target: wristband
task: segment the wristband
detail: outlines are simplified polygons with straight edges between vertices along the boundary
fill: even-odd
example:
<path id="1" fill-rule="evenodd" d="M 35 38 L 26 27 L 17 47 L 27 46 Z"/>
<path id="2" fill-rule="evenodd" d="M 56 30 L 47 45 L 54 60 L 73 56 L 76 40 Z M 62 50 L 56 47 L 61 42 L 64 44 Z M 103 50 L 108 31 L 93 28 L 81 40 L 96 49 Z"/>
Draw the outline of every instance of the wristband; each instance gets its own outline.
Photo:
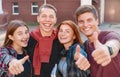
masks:
<path id="1" fill-rule="evenodd" d="M 108 46 L 107 45 L 108 49 L 109 52 L 111 56 L 113 53 L 112 47 Z"/>

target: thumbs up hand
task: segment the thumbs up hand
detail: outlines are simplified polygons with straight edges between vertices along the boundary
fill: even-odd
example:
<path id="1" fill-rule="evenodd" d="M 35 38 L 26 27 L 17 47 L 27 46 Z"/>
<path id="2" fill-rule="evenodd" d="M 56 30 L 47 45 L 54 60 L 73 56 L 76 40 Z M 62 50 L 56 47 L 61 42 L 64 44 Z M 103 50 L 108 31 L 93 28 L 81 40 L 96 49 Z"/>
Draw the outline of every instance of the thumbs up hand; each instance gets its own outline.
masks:
<path id="1" fill-rule="evenodd" d="M 26 56 L 18 61 L 20 61 L 20 63 L 24 64 L 29 58 L 28 54 L 27 56 Z"/>
<path id="2" fill-rule="evenodd" d="M 74 59 L 77 60 L 79 59 L 80 55 L 80 47 L 81 46 L 77 45 L 76 50 L 74 55 Z"/>
<path id="3" fill-rule="evenodd" d="M 94 59 L 97 63 L 98 64 L 102 64 L 100 65 L 104 66 L 108 65 L 111 61 L 111 59 L 107 46 L 106 46 L 99 42 L 98 38 L 98 34 L 99 33 L 95 32 L 93 34 L 93 41 L 95 49 L 92 53 L 92 55 Z"/>
<path id="4" fill-rule="evenodd" d="M 76 59 L 76 65 L 82 70 L 87 70 L 90 66 L 90 64 L 86 57 L 83 56 L 80 52 L 80 47 L 81 46 L 77 45 L 76 50 L 74 56 L 75 61 Z"/>
<path id="5" fill-rule="evenodd" d="M 98 33 L 96 32 L 94 32 L 92 37 L 94 37 L 92 39 L 96 50 L 98 48 L 103 45 L 99 42 L 98 37 Z"/>
<path id="6" fill-rule="evenodd" d="M 9 62 L 9 72 L 13 75 L 17 75 L 23 72 L 24 70 L 23 63 L 24 65 L 25 61 L 29 59 L 29 56 L 25 56 L 25 57 L 19 60 L 15 59 L 13 59 L 13 60 Z"/>

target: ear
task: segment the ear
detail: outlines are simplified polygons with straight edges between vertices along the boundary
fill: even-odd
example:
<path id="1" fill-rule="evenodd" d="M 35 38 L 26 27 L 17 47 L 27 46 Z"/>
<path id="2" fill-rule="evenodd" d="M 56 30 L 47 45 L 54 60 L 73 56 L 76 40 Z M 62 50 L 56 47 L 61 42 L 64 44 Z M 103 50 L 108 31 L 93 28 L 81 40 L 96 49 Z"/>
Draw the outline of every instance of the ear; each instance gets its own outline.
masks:
<path id="1" fill-rule="evenodd" d="M 8 38 L 12 40 L 14 40 L 13 36 L 12 35 L 8 35 Z"/>

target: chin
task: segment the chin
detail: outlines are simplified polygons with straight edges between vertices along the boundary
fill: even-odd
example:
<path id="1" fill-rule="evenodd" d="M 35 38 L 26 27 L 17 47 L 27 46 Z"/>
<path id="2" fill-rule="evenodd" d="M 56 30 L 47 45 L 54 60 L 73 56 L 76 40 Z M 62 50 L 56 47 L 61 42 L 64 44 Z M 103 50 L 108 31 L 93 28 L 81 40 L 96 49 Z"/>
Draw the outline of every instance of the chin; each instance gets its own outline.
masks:
<path id="1" fill-rule="evenodd" d="M 60 42 L 61 44 L 65 44 L 67 42 L 62 42 L 64 41 Z"/>
<path id="2" fill-rule="evenodd" d="M 85 36 L 90 37 L 92 36 L 92 34 L 88 34 Z"/>
<path id="3" fill-rule="evenodd" d="M 47 32 L 53 31 L 52 30 L 50 27 L 49 29 L 45 29 L 46 33 Z"/>
<path id="4" fill-rule="evenodd" d="M 22 47 L 26 47 L 27 45 L 28 44 L 24 44 L 23 46 L 22 44 Z"/>

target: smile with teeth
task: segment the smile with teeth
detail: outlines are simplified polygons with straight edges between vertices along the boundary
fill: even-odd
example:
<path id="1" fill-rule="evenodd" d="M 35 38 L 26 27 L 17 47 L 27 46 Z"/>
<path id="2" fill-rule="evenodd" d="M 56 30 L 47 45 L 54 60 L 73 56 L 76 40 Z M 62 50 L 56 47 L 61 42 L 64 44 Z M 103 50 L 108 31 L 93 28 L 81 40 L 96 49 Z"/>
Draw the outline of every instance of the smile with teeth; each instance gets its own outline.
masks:
<path id="1" fill-rule="evenodd" d="M 87 31 L 91 28 L 84 28 L 84 31 Z"/>
<path id="2" fill-rule="evenodd" d="M 50 27 L 52 25 L 50 24 L 44 24 L 45 27 Z"/>
<path id="3" fill-rule="evenodd" d="M 61 41 L 62 40 L 68 39 L 66 38 L 60 37 Z"/>
<path id="4" fill-rule="evenodd" d="M 26 44 L 28 41 L 27 39 L 26 40 L 22 40 L 20 41 Z"/>

